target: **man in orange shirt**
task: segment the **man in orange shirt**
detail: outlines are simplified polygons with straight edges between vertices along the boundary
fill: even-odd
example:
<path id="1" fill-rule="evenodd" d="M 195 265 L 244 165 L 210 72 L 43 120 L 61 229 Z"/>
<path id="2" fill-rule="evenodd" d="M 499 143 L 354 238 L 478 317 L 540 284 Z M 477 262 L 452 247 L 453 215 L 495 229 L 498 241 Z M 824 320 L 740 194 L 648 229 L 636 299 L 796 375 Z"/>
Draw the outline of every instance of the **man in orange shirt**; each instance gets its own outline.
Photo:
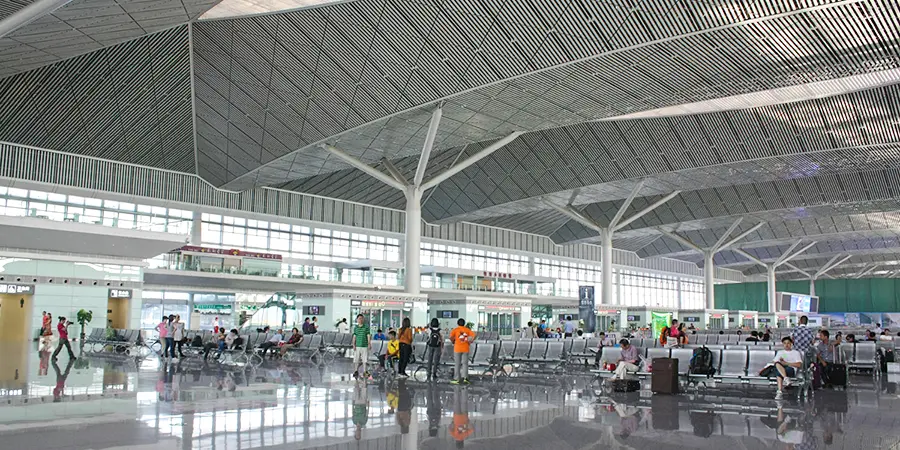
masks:
<path id="1" fill-rule="evenodd" d="M 475 333 L 467 327 L 464 319 L 460 318 L 457 323 L 458 325 L 450 334 L 450 339 L 454 346 L 455 374 L 457 379 L 451 381 L 451 384 L 470 384 L 468 377 L 468 370 L 470 343 L 475 339 Z"/>
<path id="2" fill-rule="evenodd" d="M 456 448 L 464 448 L 464 440 L 470 436 L 474 431 L 469 419 L 467 408 L 468 397 L 462 393 L 458 387 L 454 393 L 454 409 L 453 420 L 449 428 L 449 434 L 453 437 L 456 442 Z"/>

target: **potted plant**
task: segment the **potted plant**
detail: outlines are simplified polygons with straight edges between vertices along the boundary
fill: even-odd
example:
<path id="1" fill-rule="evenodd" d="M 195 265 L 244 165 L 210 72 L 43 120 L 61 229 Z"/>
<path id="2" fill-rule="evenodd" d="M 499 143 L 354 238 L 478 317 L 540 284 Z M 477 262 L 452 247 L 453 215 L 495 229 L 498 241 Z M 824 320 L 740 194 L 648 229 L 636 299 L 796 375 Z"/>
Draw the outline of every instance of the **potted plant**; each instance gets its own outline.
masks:
<path id="1" fill-rule="evenodd" d="M 76 319 L 77 323 L 81 326 L 80 339 L 82 345 L 85 340 L 85 326 L 92 321 L 92 311 L 88 310 L 80 309 L 77 313 Z"/>

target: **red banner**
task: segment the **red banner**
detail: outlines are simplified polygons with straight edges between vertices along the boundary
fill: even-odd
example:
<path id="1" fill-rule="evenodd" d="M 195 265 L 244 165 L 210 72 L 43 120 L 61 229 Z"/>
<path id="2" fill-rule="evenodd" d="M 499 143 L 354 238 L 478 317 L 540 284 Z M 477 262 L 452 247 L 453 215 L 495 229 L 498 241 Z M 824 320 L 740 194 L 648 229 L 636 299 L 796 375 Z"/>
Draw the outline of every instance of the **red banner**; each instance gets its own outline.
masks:
<path id="1" fill-rule="evenodd" d="M 210 248 L 195 246 L 184 246 L 176 250 L 178 252 L 192 252 L 203 253 L 227 256 L 247 257 L 251 258 L 275 260 L 282 261 L 282 255 L 278 254 L 274 254 L 254 252 L 245 251 L 237 249 L 232 249 Z"/>
<path id="2" fill-rule="evenodd" d="M 483 274 L 484 277 L 501 278 L 510 279 L 514 278 L 512 274 L 506 273 L 492 272 L 484 271 Z"/>

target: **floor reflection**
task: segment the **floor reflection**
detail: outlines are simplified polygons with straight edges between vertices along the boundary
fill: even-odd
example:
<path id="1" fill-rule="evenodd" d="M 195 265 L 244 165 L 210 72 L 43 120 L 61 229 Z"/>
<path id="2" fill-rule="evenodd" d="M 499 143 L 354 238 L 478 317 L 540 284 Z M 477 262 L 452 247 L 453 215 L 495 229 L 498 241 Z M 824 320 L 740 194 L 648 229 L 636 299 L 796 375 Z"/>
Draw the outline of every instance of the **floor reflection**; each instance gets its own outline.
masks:
<path id="1" fill-rule="evenodd" d="M 72 361 L 63 355 L 56 363 L 34 345 L 3 350 L 0 397 L 0 436 L 6 448 L 157 448 L 206 449 L 210 448 L 419 449 L 484 448 L 494 450 L 534 448 L 568 449 L 607 448 L 657 449 L 661 444 L 694 448 L 890 448 L 899 444 L 897 380 L 890 377 L 853 376 L 853 385 L 846 391 L 818 391 L 811 401 L 775 403 L 768 391 L 712 391 L 674 396 L 630 394 L 603 395 L 593 390 L 589 378 L 575 375 L 556 378 L 543 377 L 464 387 L 408 381 L 367 385 L 348 380 L 349 365 L 338 362 L 324 369 L 268 362 L 260 368 L 227 367 L 194 360 L 166 362 L 153 358 L 142 361 L 85 357 Z"/>

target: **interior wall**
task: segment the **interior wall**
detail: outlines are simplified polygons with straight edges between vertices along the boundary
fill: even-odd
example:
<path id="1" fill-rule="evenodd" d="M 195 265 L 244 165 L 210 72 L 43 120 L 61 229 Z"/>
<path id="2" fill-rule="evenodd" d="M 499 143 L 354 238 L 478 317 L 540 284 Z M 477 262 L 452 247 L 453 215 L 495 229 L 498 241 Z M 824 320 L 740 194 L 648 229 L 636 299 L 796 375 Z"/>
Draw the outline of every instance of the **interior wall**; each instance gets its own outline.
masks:
<path id="1" fill-rule="evenodd" d="M 900 279 L 878 278 L 863 278 L 861 279 L 822 279 L 815 282 L 816 294 L 819 298 L 819 312 L 900 312 Z M 746 310 L 768 312 L 767 287 L 765 282 L 750 283 L 721 284 L 715 286 L 715 300 L 716 308 L 732 310 Z M 776 281 L 776 291 L 809 294 L 809 280 L 804 280 Z"/>
<path id="2" fill-rule="evenodd" d="M 129 300 L 122 298 L 109 298 L 107 304 L 107 323 L 109 327 L 120 329 L 124 328 L 128 328 L 130 312 L 129 307 Z"/>

